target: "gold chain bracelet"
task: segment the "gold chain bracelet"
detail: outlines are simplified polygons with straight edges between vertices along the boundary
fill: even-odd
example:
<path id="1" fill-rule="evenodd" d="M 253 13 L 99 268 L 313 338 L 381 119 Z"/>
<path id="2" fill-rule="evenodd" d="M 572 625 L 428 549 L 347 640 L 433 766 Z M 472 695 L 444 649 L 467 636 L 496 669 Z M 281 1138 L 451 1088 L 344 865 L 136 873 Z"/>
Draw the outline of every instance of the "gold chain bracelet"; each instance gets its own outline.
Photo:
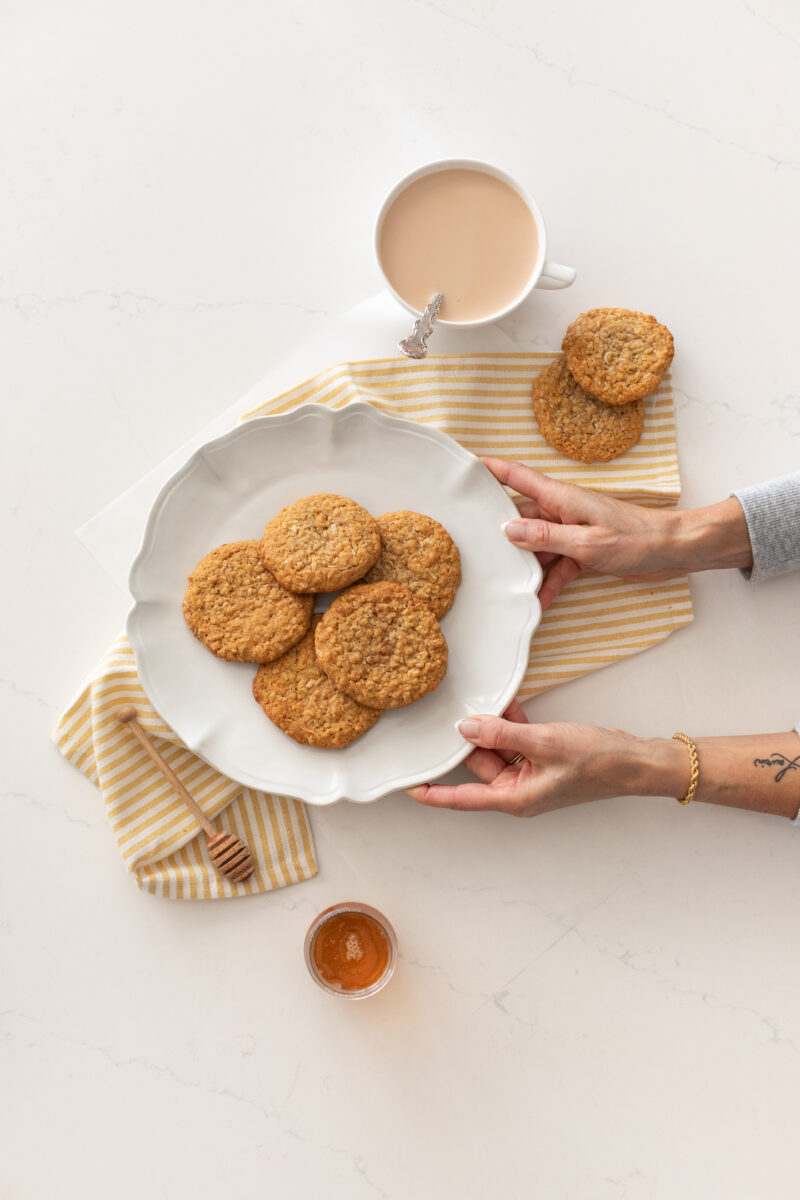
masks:
<path id="1" fill-rule="evenodd" d="M 697 752 L 695 743 L 689 736 L 681 732 L 676 732 L 673 736 L 673 740 L 677 739 L 683 742 L 688 748 L 691 761 L 691 774 L 689 787 L 685 796 L 681 798 L 677 798 L 679 803 L 683 805 L 688 805 L 694 798 L 698 786 L 699 778 L 699 765 Z"/>

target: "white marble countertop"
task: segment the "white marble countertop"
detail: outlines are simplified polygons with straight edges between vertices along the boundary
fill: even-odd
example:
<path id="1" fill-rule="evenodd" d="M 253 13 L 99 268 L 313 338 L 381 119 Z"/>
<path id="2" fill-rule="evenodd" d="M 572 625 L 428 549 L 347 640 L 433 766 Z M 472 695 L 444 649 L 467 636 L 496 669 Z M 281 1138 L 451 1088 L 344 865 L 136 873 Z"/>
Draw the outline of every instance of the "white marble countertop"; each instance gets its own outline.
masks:
<path id="1" fill-rule="evenodd" d="M 766 816 L 634 798 L 572 808 L 530 822 L 426 810 L 399 795 L 365 807 L 339 805 L 314 819 L 321 870 L 313 882 L 247 901 L 182 905 L 141 895 L 125 874 L 96 792 L 48 743 L 56 715 L 122 624 L 127 599 L 72 535 L 74 530 L 340 313 L 378 289 L 369 231 L 378 202 L 395 178 L 425 159 L 456 155 L 490 158 L 523 178 L 548 218 L 552 256 L 580 271 L 571 291 L 538 295 L 504 329 L 519 341 L 554 348 L 571 316 L 598 303 L 652 310 L 673 329 L 680 457 L 687 504 L 713 501 L 735 486 L 797 468 L 800 446 L 796 297 L 800 266 L 800 17 L 786 1 L 532 6 L 522 0 L 310 0 L 305 4 L 74 1 L 61 7 L 11 4 L 2 53 L 2 243 L 4 633 L 0 679 L 4 722 L 1 905 L 3 1134 L 0 1197 L 210 1197 L 249 1190 L 287 1200 L 536 1197 L 558 1200 L 795 1199 L 800 1039 L 800 829 Z M 752 587 L 730 572 L 693 581 L 696 621 L 654 650 L 537 699 L 530 715 L 598 721 L 656 735 L 786 729 L 800 716 L 798 579 Z M 395 981 L 375 1000 L 355 1006 L 324 996 L 305 976 L 301 936 L 314 913 L 339 898 L 363 898 L 388 912 L 403 950 Z"/>

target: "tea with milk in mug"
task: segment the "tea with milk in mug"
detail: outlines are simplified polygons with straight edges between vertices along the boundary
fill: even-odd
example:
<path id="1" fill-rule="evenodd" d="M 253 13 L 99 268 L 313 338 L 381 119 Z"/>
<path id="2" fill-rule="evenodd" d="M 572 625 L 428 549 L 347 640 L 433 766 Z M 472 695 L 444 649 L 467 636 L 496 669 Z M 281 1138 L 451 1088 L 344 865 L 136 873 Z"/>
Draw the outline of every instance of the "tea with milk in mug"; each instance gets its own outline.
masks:
<path id="1" fill-rule="evenodd" d="M 526 290 L 534 271 L 538 250 L 537 226 L 529 206 L 513 187 L 493 175 L 474 169 L 448 168 L 425 175 L 408 185 L 389 206 L 379 232 L 378 252 L 385 275 L 397 294 L 416 311 L 422 312 L 436 291 L 445 296 L 438 316 L 450 322 L 479 321 L 507 308 Z"/>

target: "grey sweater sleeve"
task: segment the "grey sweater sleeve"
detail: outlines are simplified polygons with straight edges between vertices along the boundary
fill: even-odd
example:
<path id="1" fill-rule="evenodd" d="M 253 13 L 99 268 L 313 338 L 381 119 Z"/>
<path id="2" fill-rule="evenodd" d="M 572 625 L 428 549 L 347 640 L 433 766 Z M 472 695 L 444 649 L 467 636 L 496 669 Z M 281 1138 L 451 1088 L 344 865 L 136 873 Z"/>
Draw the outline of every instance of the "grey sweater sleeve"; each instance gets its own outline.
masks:
<path id="1" fill-rule="evenodd" d="M 800 471 L 789 475 L 731 492 L 738 500 L 744 512 L 753 553 L 753 567 L 742 571 L 746 578 L 757 581 L 800 568 Z"/>

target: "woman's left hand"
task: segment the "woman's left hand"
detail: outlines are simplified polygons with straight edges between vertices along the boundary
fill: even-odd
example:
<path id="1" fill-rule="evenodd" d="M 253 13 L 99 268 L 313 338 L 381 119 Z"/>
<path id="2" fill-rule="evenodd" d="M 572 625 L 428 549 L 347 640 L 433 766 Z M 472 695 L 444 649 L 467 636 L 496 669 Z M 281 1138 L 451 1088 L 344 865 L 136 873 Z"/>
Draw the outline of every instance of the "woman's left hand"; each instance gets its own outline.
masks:
<path id="1" fill-rule="evenodd" d="M 520 705 L 514 700 L 501 718 L 482 715 L 459 722 L 460 733 L 476 747 L 466 760 L 466 765 L 479 782 L 452 786 L 425 784 L 408 789 L 413 798 L 424 805 L 465 810 L 492 810 L 526 818 L 562 807 L 637 791 L 636 784 L 639 757 L 636 752 L 639 739 L 619 730 L 572 723 L 530 723 Z M 518 763 L 509 762 L 520 752 L 524 757 Z"/>

